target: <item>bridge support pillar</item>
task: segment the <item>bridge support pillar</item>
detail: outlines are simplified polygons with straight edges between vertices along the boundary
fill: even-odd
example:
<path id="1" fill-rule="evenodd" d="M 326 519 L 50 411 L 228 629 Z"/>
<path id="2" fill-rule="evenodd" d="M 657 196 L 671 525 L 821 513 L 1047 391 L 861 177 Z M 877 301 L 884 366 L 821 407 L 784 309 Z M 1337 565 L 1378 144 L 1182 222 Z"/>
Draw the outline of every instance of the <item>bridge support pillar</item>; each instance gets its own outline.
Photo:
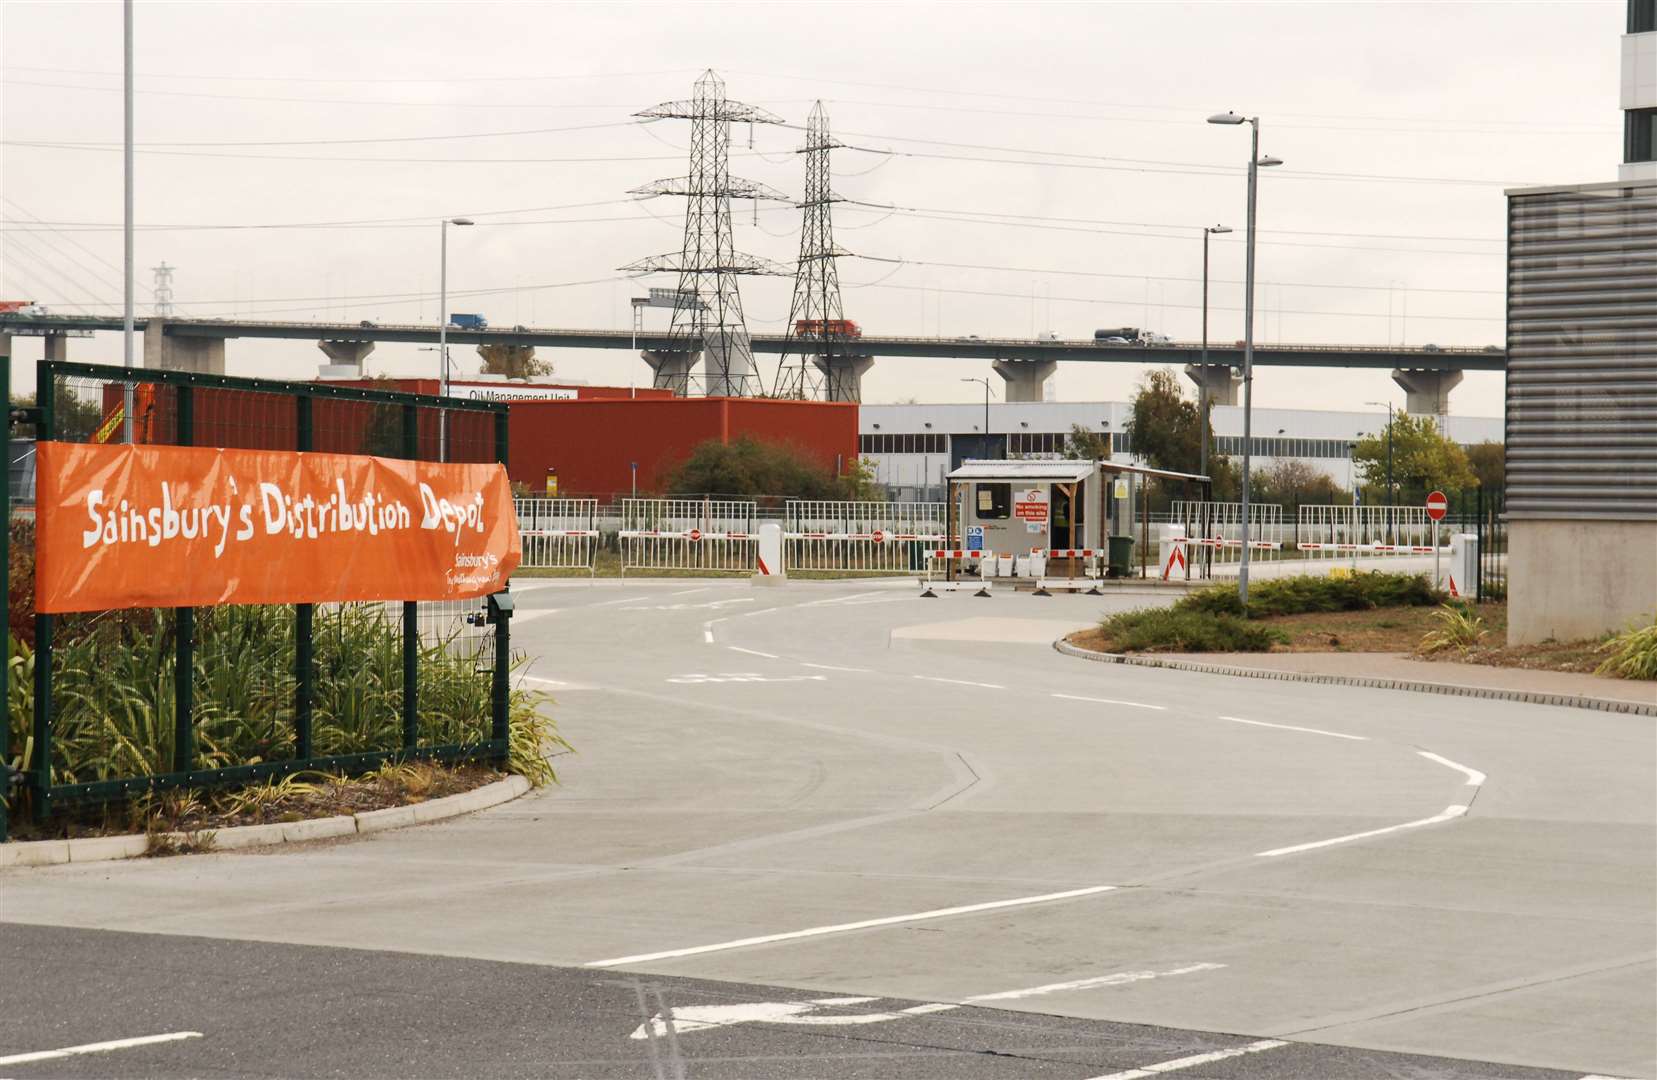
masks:
<path id="1" fill-rule="evenodd" d="M 653 387 L 670 389 L 678 396 L 687 396 L 690 388 L 690 372 L 701 356 L 697 351 L 663 351 L 645 350 L 640 354 L 653 371 Z"/>
<path id="2" fill-rule="evenodd" d="M 43 359 L 50 361 L 64 361 L 68 360 L 67 343 L 68 339 L 66 335 L 60 334 L 46 334 L 43 339 Z"/>
<path id="3" fill-rule="evenodd" d="M 1210 407 L 1218 405 L 1233 406 L 1238 405 L 1238 392 L 1242 379 L 1231 366 L 1222 364 L 1188 364 L 1184 372 L 1198 386 L 1199 404 L 1205 397 Z"/>
<path id="4" fill-rule="evenodd" d="M 1455 370 L 1393 369 L 1392 376 L 1396 384 L 1406 391 L 1406 410 L 1409 414 L 1442 416 L 1450 413 L 1449 402 L 1451 390 L 1464 380 L 1464 372 Z"/>
<path id="5" fill-rule="evenodd" d="M 861 402 L 861 378 L 873 366 L 874 356 L 837 356 L 818 356 L 813 358 L 813 363 L 823 375 L 825 400 L 833 402 Z"/>
<path id="6" fill-rule="evenodd" d="M 166 319 L 151 317 L 147 320 L 143 336 L 143 363 L 146 368 L 161 370 L 173 370 L 209 374 L 225 374 L 225 337 L 198 337 L 170 336 L 165 333 Z"/>
<path id="7" fill-rule="evenodd" d="M 992 369 L 1005 380 L 1004 401 L 1009 402 L 1039 402 L 1045 400 L 1045 385 L 1057 369 L 1057 362 L 1052 360 L 1020 360 L 998 359 L 992 362 Z"/>
<path id="8" fill-rule="evenodd" d="M 319 349 L 329 358 L 329 362 L 319 366 L 319 377 L 325 379 L 354 379 L 362 377 L 364 361 L 375 350 L 375 343 L 371 341 L 339 340 L 325 340 L 317 342 Z"/>

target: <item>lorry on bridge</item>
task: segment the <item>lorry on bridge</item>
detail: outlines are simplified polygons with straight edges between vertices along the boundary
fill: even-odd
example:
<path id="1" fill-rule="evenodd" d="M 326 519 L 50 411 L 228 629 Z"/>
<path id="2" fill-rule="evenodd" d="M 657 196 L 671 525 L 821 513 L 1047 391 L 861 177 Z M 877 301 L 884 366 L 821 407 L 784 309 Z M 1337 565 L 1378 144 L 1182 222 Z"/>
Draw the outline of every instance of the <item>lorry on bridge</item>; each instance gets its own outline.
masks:
<path id="1" fill-rule="evenodd" d="M 1171 344 L 1171 339 L 1167 336 L 1150 331 L 1131 327 L 1096 329 L 1094 336 L 1095 344 L 1126 344 L 1146 346 Z"/>
<path id="2" fill-rule="evenodd" d="M 795 335 L 803 337 L 828 337 L 854 339 L 862 337 L 860 326 L 852 320 L 840 319 L 823 320 L 815 319 L 796 319 L 794 330 Z"/>
<path id="3" fill-rule="evenodd" d="M 465 329 L 483 330 L 488 328 L 487 320 L 483 315 L 474 313 L 452 313 L 449 318 L 449 325 Z"/>

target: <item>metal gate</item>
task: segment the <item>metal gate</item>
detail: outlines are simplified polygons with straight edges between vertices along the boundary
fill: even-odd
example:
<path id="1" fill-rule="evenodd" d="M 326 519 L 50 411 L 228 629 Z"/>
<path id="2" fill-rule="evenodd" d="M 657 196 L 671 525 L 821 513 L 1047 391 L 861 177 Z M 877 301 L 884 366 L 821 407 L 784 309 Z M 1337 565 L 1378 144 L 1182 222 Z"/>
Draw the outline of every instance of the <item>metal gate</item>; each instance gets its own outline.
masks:
<path id="1" fill-rule="evenodd" d="M 1243 515 L 1241 502 L 1215 502 L 1192 500 L 1176 500 L 1171 503 L 1170 522 L 1184 527 L 1188 545 L 1201 553 L 1194 556 L 1204 565 L 1237 563 L 1241 560 Z M 1275 560 L 1281 558 L 1284 538 L 1283 507 L 1279 504 L 1250 503 L 1248 510 L 1248 531 L 1251 560 Z"/>
<path id="2" fill-rule="evenodd" d="M 757 562 L 757 505 L 751 501 L 700 499 L 642 499 L 624 498 L 619 536 L 623 577 L 628 570 L 683 571 L 702 573 L 754 573 Z"/>
<path id="3" fill-rule="evenodd" d="M 788 571 L 893 574 L 925 571 L 928 551 L 951 542 L 946 536 L 947 504 L 925 502 L 822 501 L 790 499 L 784 517 L 785 565 Z"/>
<path id="4" fill-rule="evenodd" d="M 594 571 L 594 560 L 599 538 L 596 499 L 536 498 L 515 499 L 523 552 L 522 567 L 537 569 L 585 569 L 591 577 Z"/>
<path id="5" fill-rule="evenodd" d="M 1309 558 L 1350 558 L 1358 555 L 1379 557 L 1430 554 L 1434 552 L 1435 528 L 1424 507 L 1325 505 L 1300 506 L 1297 525 L 1298 547 Z"/>

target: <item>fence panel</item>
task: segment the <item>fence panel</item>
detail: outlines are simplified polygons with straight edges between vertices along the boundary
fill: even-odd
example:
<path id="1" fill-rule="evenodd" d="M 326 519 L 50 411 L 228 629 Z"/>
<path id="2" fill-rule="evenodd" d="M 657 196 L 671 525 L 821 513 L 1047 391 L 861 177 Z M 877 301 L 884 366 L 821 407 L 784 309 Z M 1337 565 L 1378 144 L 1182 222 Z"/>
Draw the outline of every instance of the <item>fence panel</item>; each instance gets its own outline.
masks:
<path id="1" fill-rule="evenodd" d="M 163 791 L 243 783 L 310 770 L 363 771 L 388 761 L 416 758 L 505 760 L 507 752 L 510 641 L 506 623 L 481 627 L 482 602 L 225 605 L 197 608 L 133 609 L 53 615 L 34 612 L 32 595 L 12 598 L 12 627 L 33 677 L 9 696 L 10 746 L 23 772 L 23 797 L 37 820 L 64 809 Z M 343 387 L 45 361 L 37 366 L 38 409 L 20 418 L 38 441 L 118 442 L 379 455 L 456 462 L 503 462 L 508 444 L 504 406 Z M 32 532 L 13 525 L 7 537 L 25 560 L 32 559 Z M 32 567 L 17 578 L 32 581 Z"/>
<path id="2" fill-rule="evenodd" d="M 784 511 L 785 566 L 788 571 L 896 574 L 925 571 L 929 551 L 946 543 L 947 503 L 790 500 Z"/>
<path id="3" fill-rule="evenodd" d="M 1298 547 L 1309 558 L 1351 558 L 1359 555 L 1381 557 L 1433 554 L 1435 543 L 1442 543 L 1449 526 L 1436 527 L 1428 517 L 1424 506 L 1382 506 L 1308 505 L 1300 507 L 1297 525 Z"/>
<path id="4" fill-rule="evenodd" d="M 515 504 L 523 547 L 522 567 L 541 569 L 586 569 L 591 577 L 594 572 L 594 560 L 599 541 L 597 499 L 559 499 L 534 497 L 516 499 Z"/>
<path id="5" fill-rule="evenodd" d="M 1175 500 L 1171 505 L 1169 518 L 1172 524 L 1183 525 L 1194 559 L 1202 570 L 1213 564 L 1240 563 L 1244 520 L 1241 502 L 1215 502 L 1195 500 Z M 1248 516 L 1251 561 L 1281 559 L 1285 538 L 1283 509 L 1280 504 L 1250 503 Z"/>
<path id="6" fill-rule="evenodd" d="M 629 570 L 700 572 L 704 573 L 754 573 L 758 565 L 757 506 L 753 501 L 702 499 L 627 499 L 623 500 L 620 535 L 622 576 Z"/>

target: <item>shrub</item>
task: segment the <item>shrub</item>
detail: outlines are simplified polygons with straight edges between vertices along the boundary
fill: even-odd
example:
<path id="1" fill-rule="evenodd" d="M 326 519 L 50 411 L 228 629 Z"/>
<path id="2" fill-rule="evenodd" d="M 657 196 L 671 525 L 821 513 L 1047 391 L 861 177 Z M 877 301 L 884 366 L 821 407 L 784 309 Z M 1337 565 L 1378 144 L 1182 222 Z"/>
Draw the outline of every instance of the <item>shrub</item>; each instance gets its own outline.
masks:
<path id="1" fill-rule="evenodd" d="M 1286 640 L 1281 632 L 1229 615 L 1167 609 L 1148 609 L 1119 614 L 1103 619 L 1100 627 L 1111 648 L 1118 651 L 1251 652 L 1269 650 L 1274 643 Z"/>
<path id="2" fill-rule="evenodd" d="M 1457 604 L 1445 604 L 1431 615 L 1437 627 L 1423 636 L 1417 650 L 1426 655 L 1453 649 L 1463 652 L 1481 643 L 1487 635 L 1484 620 L 1469 607 Z"/>
<path id="3" fill-rule="evenodd" d="M 1607 641 L 1599 650 L 1611 654 L 1596 670 L 1597 674 L 1630 679 L 1657 680 L 1657 621 L 1647 627 L 1631 629 Z"/>
<path id="4" fill-rule="evenodd" d="M 1294 575 L 1251 583 L 1247 615 L 1254 617 L 1406 606 L 1424 606 L 1439 602 L 1442 598 L 1421 575 L 1373 572 L 1341 578 Z M 1234 586 L 1215 586 L 1187 595 L 1175 604 L 1175 610 L 1235 615 L 1243 614 Z"/>

